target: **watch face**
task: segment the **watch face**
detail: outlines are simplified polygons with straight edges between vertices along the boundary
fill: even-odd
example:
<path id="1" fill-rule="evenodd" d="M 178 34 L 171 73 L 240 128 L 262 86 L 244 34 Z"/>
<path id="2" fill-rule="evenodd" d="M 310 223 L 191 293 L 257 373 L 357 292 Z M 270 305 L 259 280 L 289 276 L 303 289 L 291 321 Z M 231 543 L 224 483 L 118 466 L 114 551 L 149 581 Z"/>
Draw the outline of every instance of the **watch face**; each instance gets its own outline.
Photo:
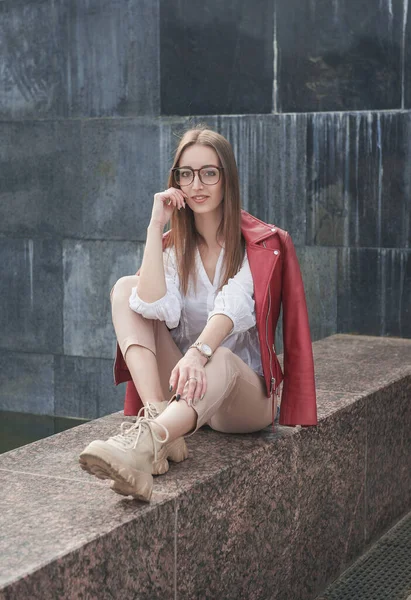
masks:
<path id="1" fill-rule="evenodd" d="M 212 349 L 206 344 L 202 344 L 201 347 L 202 352 L 207 356 L 210 357 L 212 354 Z"/>

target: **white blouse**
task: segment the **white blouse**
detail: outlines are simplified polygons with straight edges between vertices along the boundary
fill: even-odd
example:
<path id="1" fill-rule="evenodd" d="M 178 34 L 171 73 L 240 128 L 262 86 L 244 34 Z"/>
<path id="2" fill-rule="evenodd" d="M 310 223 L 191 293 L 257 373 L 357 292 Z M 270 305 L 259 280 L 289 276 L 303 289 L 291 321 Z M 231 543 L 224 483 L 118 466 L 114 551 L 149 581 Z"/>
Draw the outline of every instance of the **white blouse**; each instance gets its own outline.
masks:
<path id="1" fill-rule="evenodd" d="M 163 253 L 163 259 L 167 291 L 165 296 L 152 303 L 145 302 L 138 296 L 136 287 L 132 288 L 129 305 L 132 310 L 146 318 L 165 321 L 175 343 L 184 355 L 189 346 L 195 342 L 211 317 L 216 314 L 224 314 L 233 321 L 233 329 L 221 344 L 237 355 L 252 369 L 259 374 L 263 375 L 258 335 L 256 324 L 253 281 L 246 250 L 242 266 L 236 275 L 227 282 L 218 293 L 224 254 L 224 247 L 220 252 L 215 271 L 214 281 L 211 283 L 205 269 L 198 249 L 196 250 L 195 261 L 198 276 L 197 293 L 190 279 L 186 296 L 181 293 L 174 248 L 166 248 Z"/>

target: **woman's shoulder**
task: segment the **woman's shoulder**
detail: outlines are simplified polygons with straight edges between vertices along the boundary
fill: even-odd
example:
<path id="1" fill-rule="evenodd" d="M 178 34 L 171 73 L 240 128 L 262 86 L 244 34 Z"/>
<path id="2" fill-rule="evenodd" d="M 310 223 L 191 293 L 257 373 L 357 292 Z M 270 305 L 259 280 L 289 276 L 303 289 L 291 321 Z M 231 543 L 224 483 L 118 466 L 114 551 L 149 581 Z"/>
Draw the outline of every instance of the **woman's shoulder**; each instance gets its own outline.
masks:
<path id="1" fill-rule="evenodd" d="M 274 223 L 268 223 L 246 211 L 242 210 L 241 220 L 242 232 L 247 242 L 252 241 L 253 237 L 261 238 L 262 237 L 279 237 L 281 243 L 284 243 L 290 235 L 288 231 L 279 227 L 279 226 Z"/>

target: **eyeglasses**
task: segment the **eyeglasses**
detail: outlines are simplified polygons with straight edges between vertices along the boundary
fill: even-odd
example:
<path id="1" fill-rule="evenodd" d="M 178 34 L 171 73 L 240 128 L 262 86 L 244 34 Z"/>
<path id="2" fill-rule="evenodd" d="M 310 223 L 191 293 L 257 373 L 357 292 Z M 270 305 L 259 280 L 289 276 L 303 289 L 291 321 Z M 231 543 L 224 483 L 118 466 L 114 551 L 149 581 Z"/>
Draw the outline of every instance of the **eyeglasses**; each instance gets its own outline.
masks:
<path id="1" fill-rule="evenodd" d="M 190 185 L 193 181 L 195 176 L 195 172 L 197 172 L 201 182 L 206 185 L 214 185 L 218 183 L 220 179 L 220 173 L 223 169 L 223 167 L 219 167 L 212 165 L 206 165 L 199 169 L 193 169 L 189 167 L 178 167 L 171 169 L 175 183 L 181 186 L 185 186 Z"/>

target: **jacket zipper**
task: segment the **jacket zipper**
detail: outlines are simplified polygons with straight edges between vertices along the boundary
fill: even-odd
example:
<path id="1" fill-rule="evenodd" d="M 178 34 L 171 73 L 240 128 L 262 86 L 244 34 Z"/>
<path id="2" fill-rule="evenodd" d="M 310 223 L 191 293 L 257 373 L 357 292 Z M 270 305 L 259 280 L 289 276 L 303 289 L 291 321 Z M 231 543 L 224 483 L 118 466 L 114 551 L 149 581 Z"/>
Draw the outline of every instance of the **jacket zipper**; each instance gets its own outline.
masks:
<path id="1" fill-rule="evenodd" d="M 270 392 L 269 397 L 271 397 L 272 396 L 276 380 L 275 379 L 272 372 L 272 368 L 271 364 L 272 360 L 271 350 L 268 339 L 268 322 L 271 306 L 271 294 L 270 285 L 268 291 L 269 298 L 269 302 L 267 314 L 266 319 L 266 342 L 269 354 L 269 363 L 271 379 L 270 380 Z M 266 244 L 267 243 L 263 242 L 263 245 L 266 249 Z"/>

